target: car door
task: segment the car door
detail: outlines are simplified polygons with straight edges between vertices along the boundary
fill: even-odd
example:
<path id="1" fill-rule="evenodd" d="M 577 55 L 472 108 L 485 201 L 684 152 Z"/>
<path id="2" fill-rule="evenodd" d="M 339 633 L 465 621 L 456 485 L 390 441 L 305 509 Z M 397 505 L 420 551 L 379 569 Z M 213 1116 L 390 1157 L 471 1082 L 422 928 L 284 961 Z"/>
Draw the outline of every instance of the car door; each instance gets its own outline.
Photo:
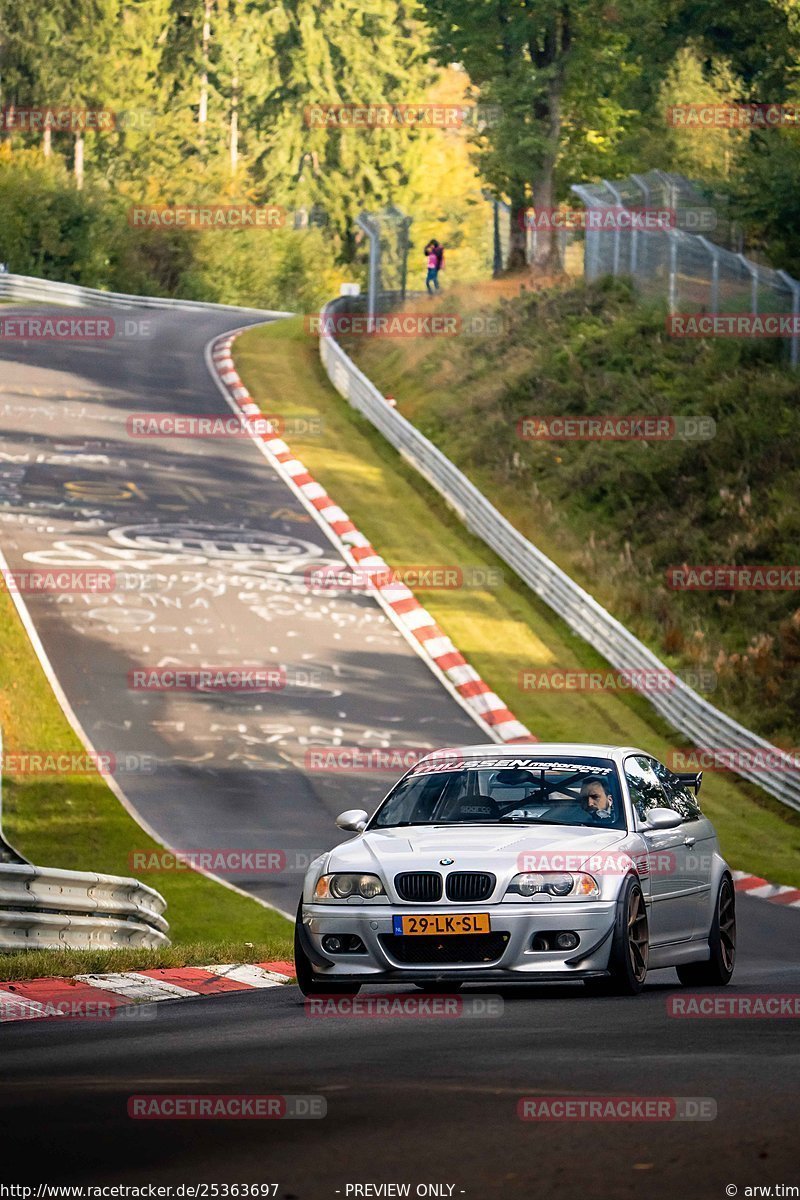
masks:
<path id="1" fill-rule="evenodd" d="M 682 815 L 681 831 L 686 849 L 685 866 L 688 886 L 696 898 L 694 936 L 707 936 L 710 920 L 711 893 L 714 857 L 719 846 L 713 824 L 703 815 L 696 797 L 663 763 L 653 760 L 654 771 L 666 794 L 669 805 Z"/>
<path id="2" fill-rule="evenodd" d="M 625 776 L 637 821 L 637 829 L 646 844 L 651 898 L 650 923 L 650 939 L 653 946 L 689 940 L 693 935 L 698 917 L 699 894 L 687 858 L 689 847 L 683 825 L 667 830 L 647 829 L 647 814 L 651 808 L 676 808 L 655 772 L 655 760 L 643 755 L 631 755 L 624 761 Z"/>

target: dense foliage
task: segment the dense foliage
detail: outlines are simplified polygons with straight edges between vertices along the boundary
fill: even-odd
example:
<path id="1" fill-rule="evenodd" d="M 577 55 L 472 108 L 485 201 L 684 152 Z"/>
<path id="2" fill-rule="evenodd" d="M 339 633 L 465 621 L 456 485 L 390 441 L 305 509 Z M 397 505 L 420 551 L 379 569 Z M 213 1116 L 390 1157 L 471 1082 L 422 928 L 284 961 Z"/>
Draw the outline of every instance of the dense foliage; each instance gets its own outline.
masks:
<path id="1" fill-rule="evenodd" d="M 0 259 L 13 269 L 107 285 L 301 307 L 316 302 L 342 279 L 363 276 L 364 247 L 355 219 L 360 211 L 396 204 L 414 217 L 412 267 L 421 266 L 420 249 L 434 232 L 451 247 L 447 270 L 464 278 L 486 274 L 489 248 L 489 211 L 480 189 L 487 187 L 519 209 L 534 199 L 541 205 L 565 199 L 575 178 L 611 177 L 654 167 L 682 169 L 729 193 L 756 243 L 788 270 L 800 271 L 797 129 L 748 134 L 724 129 L 692 134 L 666 127 L 666 104 L 701 100 L 790 102 L 795 98 L 800 19 L 796 0 L 758 0 L 735 8 L 718 0 L 579 0 L 400 0 L 335 0 L 324 7 L 298 0 L 70 0 L 45 10 L 0 0 L 0 103 L 6 118 L 0 131 Z M 130 229 L 127 217 L 131 204 L 226 203 L 281 204 L 290 216 L 279 234 Z M 463 103 L 466 94 L 484 107 L 459 128 L 401 127 L 354 129 L 309 122 L 310 105 Z M 46 131 L 14 126 L 7 114 L 30 108 L 113 111 L 114 126 L 105 130 Z M 555 252 L 542 237 L 541 257 Z"/>
<path id="2" fill-rule="evenodd" d="M 796 591 L 677 591 L 668 583 L 668 569 L 686 564 L 794 565 L 800 540 L 800 414 L 797 379 L 786 369 L 781 350 L 768 343 L 678 340 L 664 335 L 664 311 L 641 307 L 624 282 L 607 281 L 503 301 L 490 336 L 461 337 L 444 358 L 431 342 L 416 346 L 366 339 L 354 346 L 358 362 L 378 384 L 397 397 L 403 411 L 475 480 L 517 527 L 554 557 L 617 616 L 675 664 L 714 671 L 717 683 L 711 699 L 753 727 L 792 746 L 800 703 L 800 616 Z M 520 437 L 522 419 L 587 415 L 696 417 L 713 419 L 705 440 L 629 441 L 547 441 Z"/>

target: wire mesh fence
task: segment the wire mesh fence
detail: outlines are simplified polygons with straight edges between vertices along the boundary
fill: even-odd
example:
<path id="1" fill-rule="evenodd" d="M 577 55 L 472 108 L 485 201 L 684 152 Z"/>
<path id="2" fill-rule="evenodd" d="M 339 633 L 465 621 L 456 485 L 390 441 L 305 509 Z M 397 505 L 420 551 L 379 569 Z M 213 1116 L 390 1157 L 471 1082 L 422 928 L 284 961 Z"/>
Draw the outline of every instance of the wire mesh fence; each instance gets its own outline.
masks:
<path id="1" fill-rule="evenodd" d="M 537 255 L 539 234 L 533 223 L 528 220 L 526 212 L 514 215 L 510 206 L 504 201 L 487 196 L 490 204 L 491 240 L 490 264 L 493 274 L 497 275 L 508 267 L 510 258 L 512 222 L 516 220 L 523 223 L 525 230 L 525 257 L 527 265 L 533 265 Z M 578 240 L 575 231 L 565 228 L 557 229 L 558 258 L 562 265 L 568 260 L 568 248 Z"/>
<path id="2" fill-rule="evenodd" d="M 393 205 L 378 212 L 371 213 L 363 212 L 357 219 L 357 224 L 367 237 L 369 245 L 369 256 L 367 312 L 372 316 L 406 297 L 408 262 L 410 244 L 409 231 L 413 220 Z"/>
<path id="3" fill-rule="evenodd" d="M 708 196 L 684 176 L 655 171 L 618 181 L 573 185 L 571 190 L 586 206 L 584 273 L 589 280 L 608 275 L 631 277 L 640 293 L 666 298 L 670 314 L 709 315 L 722 318 L 699 327 L 726 336 L 780 336 L 788 341 L 791 365 L 796 368 L 800 359 L 800 284 L 785 272 L 767 267 L 720 243 L 736 243 L 737 229 L 716 211 Z M 603 216 L 610 211 L 661 213 L 665 219 L 654 229 L 645 221 L 626 227 L 620 219 L 604 221 Z M 685 323 L 673 322 L 672 329 L 679 332 L 691 327 Z M 781 318 L 765 322 L 764 317 Z"/>

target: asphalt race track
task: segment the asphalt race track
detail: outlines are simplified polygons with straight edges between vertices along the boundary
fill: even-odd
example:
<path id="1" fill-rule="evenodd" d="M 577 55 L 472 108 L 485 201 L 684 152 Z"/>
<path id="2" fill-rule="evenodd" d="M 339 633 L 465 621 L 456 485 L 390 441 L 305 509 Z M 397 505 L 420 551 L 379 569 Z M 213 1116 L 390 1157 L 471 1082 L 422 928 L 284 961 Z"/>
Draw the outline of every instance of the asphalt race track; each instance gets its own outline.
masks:
<path id="1" fill-rule="evenodd" d="M 145 413 L 232 415 L 203 362 L 205 344 L 231 326 L 231 317 L 132 309 L 118 325 L 133 327 L 131 336 L 98 342 L 0 342 L 0 543 L 13 573 L 51 567 L 113 571 L 117 587 L 105 594 L 28 594 L 25 600 L 61 685 L 97 752 L 114 756 L 115 778 L 137 812 L 177 850 L 277 850 L 279 870 L 227 874 L 228 879 L 293 914 L 308 861 L 340 839 L 332 818 L 347 807 L 373 808 L 398 773 L 307 769 L 307 756 L 316 750 L 346 747 L 412 749 L 488 740 L 468 714 L 451 698 L 369 595 L 338 590 L 308 590 L 305 573 L 319 566 L 343 564 L 329 541 L 248 438 L 141 439 L 129 435 L 126 419 Z M 282 687 L 265 693 L 149 691 L 130 686 L 135 669 L 202 666 L 283 668 Z"/>
<path id="2" fill-rule="evenodd" d="M 495 1017 L 324 1017 L 307 1015 L 296 987 L 149 1005 L 128 1022 L 21 1022 L 4 1027 L 0 1095 L 4 1180 L 25 1183 L 276 1183 L 284 1200 L 336 1200 L 350 1183 L 411 1183 L 453 1184 L 453 1197 L 662 1197 L 717 1200 L 729 1185 L 798 1185 L 797 1090 L 800 1067 L 795 1019 L 678 1019 L 667 1016 L 666 997 L 681 991 L 672 970 L 654 973 L 644 994 L 634 999 L 587 998 L 581 988 L 505 990 L 503 1015 Z M 735 982 L 721 994 L 800 993 L 799 913 L 755 899 L 740 900 L 742 952 Z M 717 1103 L 716 1120 L 673 1123 L 522 1122 L 515 1113 L 520 1096 L 641 1096 L 709 1098 Z M 317 1095 L 328 1101 L 324 1120 L 135 1120 L 126 1115 L 130 1095 L 189 1094 Z"/>
<path id="3" fill-rule="evenodd" d="M 662 1197 L 713 1200 L 753 1187 L 798 1186 L 798 1019 L 678 1019 L 667 1014 L 667 998 L 682 991 L 672 970 L 652 973 L 644 995 L 634 999 L 589 998 L 581 987 L 507 989 L 494 1016 L 403 1017 L 310 1016 L 295 986 L 144 1006 L 126 1020 L 17 1022 L 0 1031 L 0 1140 L 4 1184 L 275 1184 L 283 1200 L 404 1194 L 353 1190 L 353 1185 L 410 1184 L 410 1196 L 572 1198 Z M 109 567 L 147 582 L 101 597 L 31 595 L 26 600 L 60 681 L 95 746 L 129 764 L 116 776 L 135 809 L 176 847 L 277 847 L 297 851 L 297 871 L 235 880 L 284 909 L 294 908 L 303 854 L 338 841 L 331 819 L 341 807 L 373 804 L 389 780 L 307 770 L 305 756 L 311 746 L 362 745 L 413 747 L 479 740 L 478 730 L 365 595 L 308 593 L 302 572 L 334 557 L 330 546 L 248 441 L 136 441 L 126 435 L 125 418 L 136 411 L 228 413 L 203 363 L 202 347 L 226 326 L 222 318 L 150 313 L 152 337 L 105 344 L 4 344 L 0 350 L 0 543 L 15 571 L 43 564 Z M 800 993 L 800 912 L 746 897 L 739 899 L 740 957 L 734 984 L 721 995 Z M 138 1120 L 127 1116 L 130 1096 L 152 1094 L 324 1097 L 327 1116 L 302 1120 Z M 129 670 L 176 661 L 181 664 L 284 664 L 295 683 L 272 695 L 140 693 L 126 686 Z M 712 1120 L 647 1122 L 521 1121 L 516 1106 L 521 1097 L 688 1097 L 717 1107 Z M 135 769 L 145 755 L 158 761 L 158 770 Z"/>

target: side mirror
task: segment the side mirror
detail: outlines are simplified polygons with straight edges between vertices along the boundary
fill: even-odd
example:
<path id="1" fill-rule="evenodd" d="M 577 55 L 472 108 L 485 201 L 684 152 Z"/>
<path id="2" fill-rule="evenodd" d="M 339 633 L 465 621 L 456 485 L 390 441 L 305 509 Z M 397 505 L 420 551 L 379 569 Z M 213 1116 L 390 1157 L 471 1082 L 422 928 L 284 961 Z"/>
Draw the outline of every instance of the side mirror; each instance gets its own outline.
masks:
<path id="1" fill-rule="evenodd" d="M 657 807 L 650 810 L 647 814 L 647 822 L 649 827 L 658 830 L 666 830 L 675 828 L 682 823 L 682 818 L 680 814 L 672 809 L 661 807 Z"/>
<path id="2" fill-rule="evenodd" d="M 368 818 L 368 814 L 366 810 L 353 809 L 354 810 L 347 810 L 339 815 L 336 819 L 336 825 L 342 830 L 361 833 L 365 828 Z"/>

